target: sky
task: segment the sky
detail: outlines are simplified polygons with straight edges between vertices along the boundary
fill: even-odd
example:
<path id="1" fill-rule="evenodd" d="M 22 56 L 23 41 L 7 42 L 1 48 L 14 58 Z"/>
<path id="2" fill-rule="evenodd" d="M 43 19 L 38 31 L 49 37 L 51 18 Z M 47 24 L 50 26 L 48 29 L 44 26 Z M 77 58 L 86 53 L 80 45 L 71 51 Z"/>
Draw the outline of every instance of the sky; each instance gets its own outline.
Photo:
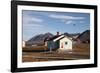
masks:
<path id="1" fill-rule="evenodd" d="M 49 32 L 55 35 L 57 31 L 58 32 L 61 34 L 66 32 L 71 33 L 81 33 L 85 31 L 86 30 L 90 30 L 90 14 L 88 13 L 83 13 L 67 12 L 54 12 L 48 11 L 50 12 L 45 11 L 41 11 L 27 10 L 23 10 L 22 13 L 22 20 L 23 30 L 22 28 L 23 34 L 23 40 L 26 41 L 33 37 L 34 36 L 38 35 L 39 34 L 43 34 Z"/>

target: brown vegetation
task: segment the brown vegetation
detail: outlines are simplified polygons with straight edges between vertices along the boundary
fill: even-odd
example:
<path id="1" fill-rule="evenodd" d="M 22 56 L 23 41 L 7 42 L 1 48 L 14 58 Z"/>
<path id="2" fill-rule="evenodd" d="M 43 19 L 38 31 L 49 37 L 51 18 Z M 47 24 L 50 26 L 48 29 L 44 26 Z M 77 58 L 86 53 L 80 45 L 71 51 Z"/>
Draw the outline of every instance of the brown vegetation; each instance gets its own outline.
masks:
<path id="1" fill-rule="evenodd" d="M 47 47 L 45 46 L 25 46 L 27 47 L 23 47 L 22 51 L 25 52 L 30 52 L 39 51 L 43 51 L 47 50 Z"/>
<path id="2" fill-rule="evenodd" d="M 68 60 L 83 59 L 89 59 L 90 57 L 90 44 L 84 43 L 78 43 L 73 45 L 73 50 L 72 51 L 68 51 L 60 52 L 60 53 L 56 51 L 52 51 L 52 52 L 47 51 L 47 47 L 45 46 L 38 46 L 24 47 L 23 50 L 22 61 L 25 62 L 35 62 L 44 61 L 48 61 L 63 60 Z"/>

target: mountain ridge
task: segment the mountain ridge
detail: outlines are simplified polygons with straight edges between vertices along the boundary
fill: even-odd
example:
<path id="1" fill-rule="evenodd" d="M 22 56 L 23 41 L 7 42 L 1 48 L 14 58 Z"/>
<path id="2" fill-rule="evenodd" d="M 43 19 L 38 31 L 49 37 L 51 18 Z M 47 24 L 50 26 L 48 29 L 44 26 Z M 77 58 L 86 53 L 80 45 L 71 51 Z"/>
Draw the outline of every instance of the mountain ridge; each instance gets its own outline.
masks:
<path id="1" fill-rule="evenodd" d="M 43 34 L 39 34 L 35 36 L 30 39 L 28 41 L 26 41 L 26 44 L 44 44 L 44 40 L 45 40 L 45 38 L 47 38 L 47 37 L 53 37 L 53 36 L 56 36 L 49 32 Z M 90 30 L 87 30 L 81 33 L 71 33 L 71 34 L 67 32 L 63 33 L 63 35 L 67 36 L 72 38 L 77 38 L 77 39 L 80 39 L 81 41 L 83 41 L 88 39 L 89 40 L 90 39 L 89 36 L 90 36 Z M 83 36 L 84 35 L 84 36 Z M 83 37 L 82 36 L 83 36 Z"/>

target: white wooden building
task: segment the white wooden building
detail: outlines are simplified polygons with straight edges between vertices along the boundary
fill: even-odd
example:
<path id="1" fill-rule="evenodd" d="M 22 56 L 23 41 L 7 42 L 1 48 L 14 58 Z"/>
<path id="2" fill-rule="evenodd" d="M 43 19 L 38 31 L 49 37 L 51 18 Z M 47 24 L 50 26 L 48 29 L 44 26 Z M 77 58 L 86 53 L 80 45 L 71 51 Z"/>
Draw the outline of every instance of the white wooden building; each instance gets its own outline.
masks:
<path id="1" fill-rule="evenodd" d="M 67 50 L 72 50 L 72 39 L 64 35 L 59 35 L 61 36 L 57 36 L 56 38 L 51 39 L 45 42 L 47 42 L 47 47 L 51 50 L 52 49 L 56 49 L 64 51 Z"/>
<path id="2" fill-rule="evenodd" d="M 62 36 L 55 39 L 54 41 L 60 40 L 59 41 L 59 49 L 62 50 L 72 50 L 72 39 L 66 36 L 62 35 Z"/>

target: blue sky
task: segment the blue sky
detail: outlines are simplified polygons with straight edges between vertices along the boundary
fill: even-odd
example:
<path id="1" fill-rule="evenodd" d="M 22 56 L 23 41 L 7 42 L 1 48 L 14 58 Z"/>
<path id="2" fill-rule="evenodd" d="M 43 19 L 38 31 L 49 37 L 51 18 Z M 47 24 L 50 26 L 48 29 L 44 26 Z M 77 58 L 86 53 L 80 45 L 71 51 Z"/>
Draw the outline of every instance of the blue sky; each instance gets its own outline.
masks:
<path id="1" fill-rule="evenodd" d="M 56 34 L 57 30 L 58 31 L 61 33 L 59 34 L 67 32 L 70 33 L 80 33 L 86 30 L 89 30 L 90 28 L 90 14 L 88 13 L 83 13 L 67 12 L 55 12 L 39 11 L 27 10 L 23 10 L 22 12 L 23 32 L 23 40 L 27 41 L 28 40 L 34 36 L 39 34 L 43 34 L 49 32 L 53 34 Z"/>

